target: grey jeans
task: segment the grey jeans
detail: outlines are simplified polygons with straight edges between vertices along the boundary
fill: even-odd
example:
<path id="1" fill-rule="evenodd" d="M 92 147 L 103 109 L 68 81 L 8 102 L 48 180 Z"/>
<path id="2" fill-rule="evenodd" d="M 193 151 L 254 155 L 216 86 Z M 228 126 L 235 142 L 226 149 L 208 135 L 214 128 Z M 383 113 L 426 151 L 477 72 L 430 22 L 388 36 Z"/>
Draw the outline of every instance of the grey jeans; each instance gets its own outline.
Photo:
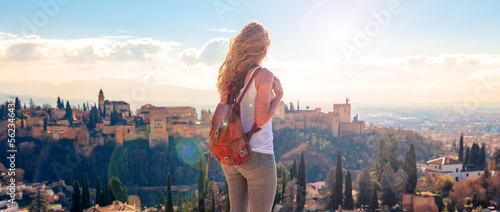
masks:
<path id="1" fill-rule="evenodd" d="M 228 166 L 222 163 L 222 168 L 228 183 L 229 190 L 230 204 L 231 212 L 243 212 L 247 211 L 256 212 L 270 212 L 272 208 L 276 192 L 277 180 L 276 164 L 274 154 L 266 154 L 252 151 L 252 159 L 241 165 L 236 165 Z"/>

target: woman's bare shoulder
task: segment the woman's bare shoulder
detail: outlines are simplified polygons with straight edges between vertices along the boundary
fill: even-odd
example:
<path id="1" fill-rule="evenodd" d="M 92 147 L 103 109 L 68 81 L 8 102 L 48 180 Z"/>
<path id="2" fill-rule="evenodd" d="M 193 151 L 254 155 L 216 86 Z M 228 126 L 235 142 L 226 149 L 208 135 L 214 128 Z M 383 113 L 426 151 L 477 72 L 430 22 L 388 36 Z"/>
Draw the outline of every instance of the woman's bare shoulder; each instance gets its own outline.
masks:
<path id="1" fill-rule="evenodd" d="M 274 75 L 269 69 L 265 68 L 260 68 L 260 72 L 258 73 L 256 77 L 258 81 L 270 81 L 268 80 L 272 81 L 272 80 L 274 76 Z"/>

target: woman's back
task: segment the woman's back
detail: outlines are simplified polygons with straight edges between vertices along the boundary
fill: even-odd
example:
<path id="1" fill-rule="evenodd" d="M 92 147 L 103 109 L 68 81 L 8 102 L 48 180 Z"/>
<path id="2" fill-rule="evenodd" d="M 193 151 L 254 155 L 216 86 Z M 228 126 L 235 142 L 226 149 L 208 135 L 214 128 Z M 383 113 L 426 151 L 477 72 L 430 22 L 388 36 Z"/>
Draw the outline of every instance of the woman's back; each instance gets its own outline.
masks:
<path id="1" fill-rule="evenodd" d="M 257 90 L 255 84 L 256 79 L 249 83 L 244 86 L 250 86 L 246 92 L 241 102 L 241 120 L 244 132 L 247 133 L 252 127 L 255 121 L 255 101 L 257 97 Z M 268 154 L 274 154 L 273 147 L 272 119 L 272 116 L 262 127 L 261 125 L 261 130 L 253 134 L 250 141 L 250 145 L 253 151 Z M 261 68 L 258 66 L 252 69 L 248 75 L 250 76 L 254 73 L 256 69 Z M 244 88 L 240 89 L 243 90 Z M 268 100 L 271 101 L 271 99 Z"/>

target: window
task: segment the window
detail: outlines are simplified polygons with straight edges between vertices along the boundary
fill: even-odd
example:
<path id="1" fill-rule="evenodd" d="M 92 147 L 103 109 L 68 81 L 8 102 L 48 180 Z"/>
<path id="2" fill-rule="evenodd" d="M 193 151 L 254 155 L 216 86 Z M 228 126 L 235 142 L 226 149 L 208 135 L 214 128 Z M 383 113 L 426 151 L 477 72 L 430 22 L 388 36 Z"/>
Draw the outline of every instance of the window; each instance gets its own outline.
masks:
<path id="1" fill-rule="evenodd" d="M 458 168 L 456 168 L 456 172 L 458 173 Z"/>
<path id="2" fill-rule="evenodd" d="M 441 166 L 439 166 L 439 169 L 441 169 Z"/>
<path id="3" fill-rule="evenodd" d="M 456 181 L 460 180 L 457 178 L 459 177 L 454 178 L 456 179 Z"/>
<path id="4" fill-rule="evenodd" d="M 466 176 L 468 177 L 469 175 L 467 172 Z"/>
<path id="5" fill-rule="evenodd" d="M 437 169 L 437 166 L 435 166 L 435 169 Z"/>

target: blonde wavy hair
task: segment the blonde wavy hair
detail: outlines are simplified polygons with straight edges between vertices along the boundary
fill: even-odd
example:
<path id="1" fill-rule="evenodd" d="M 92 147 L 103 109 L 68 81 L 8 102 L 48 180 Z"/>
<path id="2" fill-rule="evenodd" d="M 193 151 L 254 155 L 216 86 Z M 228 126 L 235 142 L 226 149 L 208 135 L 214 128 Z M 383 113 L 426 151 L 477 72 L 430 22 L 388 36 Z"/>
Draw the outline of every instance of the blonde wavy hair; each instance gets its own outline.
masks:
<path id="1" fill-rule="evenodd" d="M 267 29 L 264 26 L 257 22 L 250 22 L 242 29 L 240 33 L 231 39 L 228 52 L 226 56 L 225 60 L 219 69 L 218 81 L 216 85 L 220 95 L 234 93 L 238 94 L 240 89 L 243 88 L 246 74 L 249 69 L 258 65 L 265 58 L 268 48 L 270 45 L 270 41 Z"/>

